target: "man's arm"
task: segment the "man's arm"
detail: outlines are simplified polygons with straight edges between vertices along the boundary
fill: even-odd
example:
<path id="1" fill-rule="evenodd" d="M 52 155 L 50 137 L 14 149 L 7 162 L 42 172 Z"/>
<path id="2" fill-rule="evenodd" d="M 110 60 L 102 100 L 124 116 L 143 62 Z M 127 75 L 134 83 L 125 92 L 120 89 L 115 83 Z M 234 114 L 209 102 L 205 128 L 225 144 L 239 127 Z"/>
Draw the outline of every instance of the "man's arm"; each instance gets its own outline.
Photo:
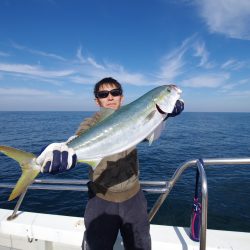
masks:
<path id="1" fill-rule="evenodd" d="M 41 153 L 36 160 L 37 162 L 41 167 L 41 172 L 44 173 L 57 174 L 71 169 L 74 168 L 77 162 L 77 157 L 73 149 L 67 146 L 67 142 L 71 141 L 73 139 L 86 131 L 96 123 L 97 123 L 100 118 L 100 112 L 96 112 L 93 117 L 85 119 L 80 125 L 76 132 L 76 135 L 70 137 L 66 142 L 58 143 L 53 143 L 49 145 L 44 149 L 43 149 Z"/>

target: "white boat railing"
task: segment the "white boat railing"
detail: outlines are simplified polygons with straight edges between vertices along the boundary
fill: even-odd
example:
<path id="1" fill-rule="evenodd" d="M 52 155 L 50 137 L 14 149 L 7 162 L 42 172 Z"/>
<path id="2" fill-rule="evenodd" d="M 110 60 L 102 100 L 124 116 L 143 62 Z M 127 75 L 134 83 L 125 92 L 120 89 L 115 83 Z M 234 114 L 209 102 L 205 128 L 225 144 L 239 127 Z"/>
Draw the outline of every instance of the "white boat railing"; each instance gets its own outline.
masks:
<path id="1" fill-rule="evenodd" d="M 140 181 L 143 191 L 150 193 L 155 193 L 160 195 L 155 203 L 149 213 L 149 221 L 151 221 L 157 212 L 184 171 L 190 167 L 197 166 L 201 179 L 202 208 L 202 219 L 200 235 L 200 250 L 206 250 L 206 241 L 207 219 L 208 200 L 207 181 L 205 170 L 205 166 L 212 165 L 241 165 L 250 164 L 250 158 L 225 158 L 219 159 L 213 158 L 215 159 L 200 159 L 192 160 L 188 161 L 182 165 L 178 168 L 176 170 L 172 177 L 169 181 Z M 54 179 L 35 179 L 32 185 L 31 185 L 23 192 L 19 198 L 15 207 L 12 214 L 8 218 L 8 220 L 12 220 L 17 217 L 17 213 L 20 207 L 28 188 L 29 189 L 59 190 L 68 191 L 82 191 L 87 192 L 88 190 L 87 184 L 90 180 Z M 0 188 L 14 188 L 15 184 L 4 183 L 0 184 Z"/>

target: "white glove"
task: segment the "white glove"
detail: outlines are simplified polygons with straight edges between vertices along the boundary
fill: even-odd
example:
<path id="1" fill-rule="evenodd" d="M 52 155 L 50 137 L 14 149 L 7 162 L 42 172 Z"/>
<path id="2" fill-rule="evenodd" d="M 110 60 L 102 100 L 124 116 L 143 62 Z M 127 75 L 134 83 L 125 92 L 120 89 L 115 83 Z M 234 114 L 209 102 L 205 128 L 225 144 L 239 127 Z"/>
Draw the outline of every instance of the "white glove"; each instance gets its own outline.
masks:
<path id="1" fill-rule="evenodd" d="M 36 160 L 37 164 L 41 166 L 41 170 L 39 170 L 43 173 L 50 173 L 54 174 L 66 171 L 74 167 L 75 167 L 77 161 L 77 157 L 73 149 L 68 147 L 65 142 L 61 143 L 53 143 L 47 146 L 44 150 L 38 157 Z"/>

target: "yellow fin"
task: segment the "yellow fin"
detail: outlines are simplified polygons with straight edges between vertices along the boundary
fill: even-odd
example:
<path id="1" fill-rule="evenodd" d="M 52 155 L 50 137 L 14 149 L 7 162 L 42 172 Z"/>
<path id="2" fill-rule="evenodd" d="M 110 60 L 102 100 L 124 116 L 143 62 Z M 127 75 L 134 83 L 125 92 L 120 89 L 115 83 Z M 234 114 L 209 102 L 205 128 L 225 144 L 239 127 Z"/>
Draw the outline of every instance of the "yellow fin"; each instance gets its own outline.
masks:
<path id="1" fill-rule="evenodd" d="M 85 160 L 78 160 L 78 162 L 85 163 L 91 166 L 94 171 L 95 169 L 98 165 L 102 159 L 103 158 L 97 158 L 99 159 Z"/>
<path id="2" fill-rule="evenodd" d="M 27 169 L 23 169 L 23 170 L 22 174 L 17 183 L 10 196 L 9 197 L 8 201 L 10 201 L 14 199 L 20 195 L 25 191 L 27 187 L 31 184 L 40 172 L 40 170 L 38 169 L 32 169 L 28 166 L 27 165 Z"/>
<path id="3" fill-rule="evenodd" d="M 0 152 L 1 152 L 13 159 L 17 161 L 20 165 L 36 157 L 34 154 L 17 149 L 12 147 L 0 145 Z"/>
<path id="4" fill-rule="evenodd" d="M 36 164 L 34 160 L 35 159 L 35 155 L 21 150 L 6 146 L 0 146 L 0 152 L 1 152 L 17 161 L 19 163 L 22 170 L 22 174 L 17 183 L 8 200 L 10 201 L 14 199 L 20 195 L 20 194 L 26 190 L 26 189 L 33 181 L 39 173 L 40 169 Z"/>

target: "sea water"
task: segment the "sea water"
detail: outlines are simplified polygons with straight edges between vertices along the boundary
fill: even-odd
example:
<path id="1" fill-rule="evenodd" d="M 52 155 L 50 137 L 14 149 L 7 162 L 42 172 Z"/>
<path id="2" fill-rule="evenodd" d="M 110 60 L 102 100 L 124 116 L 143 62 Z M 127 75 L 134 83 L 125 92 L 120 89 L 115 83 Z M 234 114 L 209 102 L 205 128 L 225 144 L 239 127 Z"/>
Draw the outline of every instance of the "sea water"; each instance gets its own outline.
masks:
<path id="1" fill-rule="evenodd" d="M 169 180 L 177 168 L 189 160 L 197 159 L 222 158 L 233 158 L 250 157 L 250 113 L 198 113 L 184 112 L 180 115 L 167 120 L 166 126 L 160 138 L 150 146 L 145 142 L 138 145 L 140 168 L 140 180 Z M 207 166 L 206 170 L 208 185 L 208 228 L 250 232 L 250 165 L 219 165 L 217 166 Z M 0 145 L 6 145 L 18 148 L 38 155 L 43 147 L 53 142 L 61 142 L 67 140 L 75 131 L 84 118 L 91 116 L 94 112 L 0 112 Z M 29 190 L 19 210 L 83 217 L 88 193 L 74 191 Z M 185 171 L 174 187 L 152 222 L 156 224 L 183 226 L 189 226 L 194 194 L 195 178 L 195 166 Z M 16 183 L 21 173 L 20 166 L 13 160 L 0 153 L 0 183 Z M 56 175 L 40 174 L 38 178 L 88 179 L 88 167 L 83 164 L 79 164 L 70 171 Z M 2 189 L 0 191 L 0 208 L 13 209 L 17 201 L 7 202 L 11 189 Z M 146 194 L 149 211 L 159 195 L 151 194 Z"/>

